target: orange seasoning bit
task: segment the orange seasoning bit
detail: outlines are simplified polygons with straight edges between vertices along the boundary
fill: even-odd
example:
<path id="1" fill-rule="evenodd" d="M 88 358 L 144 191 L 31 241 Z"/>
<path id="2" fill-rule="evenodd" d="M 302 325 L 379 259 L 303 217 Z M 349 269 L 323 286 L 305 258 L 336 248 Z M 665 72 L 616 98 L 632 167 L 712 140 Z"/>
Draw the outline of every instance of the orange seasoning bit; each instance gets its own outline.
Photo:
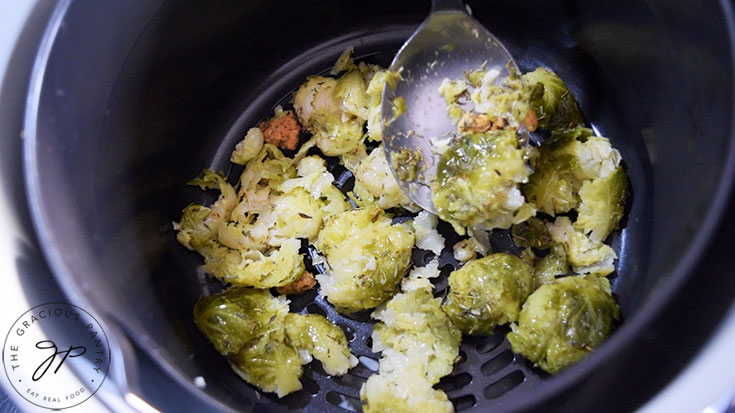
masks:
<path id="1" fill-rule="evenodd" d="M 258 126 L 263 133 L 264 141 L 277 146 L 282 149 L 295 150 L 299 141 L 300 126 L 292 111 L 286 111 L 266 121 L 261 122 Z"/>

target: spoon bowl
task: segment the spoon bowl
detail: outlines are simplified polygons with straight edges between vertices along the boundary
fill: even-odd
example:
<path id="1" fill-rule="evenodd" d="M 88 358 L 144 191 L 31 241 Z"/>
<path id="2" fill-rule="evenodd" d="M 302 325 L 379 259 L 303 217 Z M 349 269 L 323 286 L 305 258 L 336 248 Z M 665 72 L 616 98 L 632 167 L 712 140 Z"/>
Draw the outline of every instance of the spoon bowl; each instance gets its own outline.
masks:
<path id="1" fill-rule="evenodd" d="M 430 15 L 403 45 L 391 63 L 390 70 L 401 74 L 401 79 L 394 88 L 384 87 L 381 111 L 383 126 L 383 145 L 388 163 L 400 187 L 410 199 L 424 209 L 435 214 L 436 210 L 432 201 L 432 183 L 436 175 L 439 156 L 432 141 L 451 139 L 456 135 L 456 129 L 447 112 L 447 104 L 437 90 L 444 78 L 462 79 L 466 71 L 480 68 L 484 65 L 488 69 L 497 69 L 500 73 L 496 80 L 498 84 L 509 75 L 508 65 L 518 70 L 516 63 L 501 42 L 466 12 L 461 1 L 448 1 L 434 0 Z M 408 181 L 403 174 L 397 173 L 396 168 L 403 161 L 395 155 L 406 150 L 414 152 L 413 159 L 420 159 L 416 168 L 415 179 Z M 393 115 L 396 98 L 402 98 L 405 103 L 405 111 L 397 117 Z"/>

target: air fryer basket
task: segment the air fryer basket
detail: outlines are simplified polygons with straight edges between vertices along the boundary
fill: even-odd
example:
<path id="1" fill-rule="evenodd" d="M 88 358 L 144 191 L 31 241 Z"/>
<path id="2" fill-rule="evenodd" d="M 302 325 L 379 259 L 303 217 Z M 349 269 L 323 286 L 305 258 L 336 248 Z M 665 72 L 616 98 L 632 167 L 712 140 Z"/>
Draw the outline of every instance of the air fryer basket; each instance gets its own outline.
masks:
<path id="1" fill-rule="evenodd" d="M 29 97 L 26 122 L 26 171 L 32 212 L 49 261 L 67 295 L 99 314 L 124 341 L 128 338 L 186 388 L 214 409 L 339 411 L 359 408 L 359 387 L 377 365 L 378 354 L 371 353 L 369 313 L 340 316 L 314 291 L 292 299 L 291 310 L 324 314 L 344 328 L 361 363 L 343 378 L 328 378 L 317 362 L 304 366 L 303 389 L 282 399 L 259 393 L 238 378 L 192 324 L 192 308 L 197 298 L 222 288 L 197 270 L 201 258 L 176 244 L 170 223 L 189 202 L 211 202 L 211 196 L 183 184 L 205 167 L 239 175 L 228 162 L 230 151 L 248 128 L 269 115 L 277 103 L 287 105 L 293 90 L 310 74 L 326 71 L 345 47 L 353 46 L 359 59 L 385 65 L 428 12 L 428 2 L 403 1 L 343 2 L 233 2 L 60 2 L 39 53 Z M 489 338 L 464 338 L 457 370 L 438 385 L 448 393 L 458 411 L 506 411 L 546 407 L 631 409 L 647 398 L 655 388 L 624 383 L 621 377 L 656 364 L 645 346 L 647 332 L 656 331 L 655 318 L 687 281 L 722 212 L 733 178 L 733 36 L 731 8 L 723 3 L 702 1 L 695 10 L 687 1 L 630 1 L 624 6 L 592 1 L 469 1 L 475 16 L 506 44 L 523 71 L 544 65 L 558 72 L 578 98 L 587 119 L 621 151 L 632 188 L 629 217 L 612 243 L 620 258 L 613 284 L 625 320 L 608 341 L 585 361 L 552 378 L 511 352 L 502 328 Z M 440 256 L 441 278 L 435 282 L 437 295 L 444 294 L 447 274 L 457 266 L 450 252 L 454 237 Z M 332 161 L 329 166 L 344 191 L 353 185 L 349 172 Z M 497 248 L 507 248 L 511 239 L 501 231 L 492 240 Z M 432 258 L 431 253 L 414 250 L 414 261 L 421 265 Z M 199 390 L 192 385 L 195 376 L 204 376 L 208 387 Z M 667 376 L 650 379 L 659 386 Z"/>

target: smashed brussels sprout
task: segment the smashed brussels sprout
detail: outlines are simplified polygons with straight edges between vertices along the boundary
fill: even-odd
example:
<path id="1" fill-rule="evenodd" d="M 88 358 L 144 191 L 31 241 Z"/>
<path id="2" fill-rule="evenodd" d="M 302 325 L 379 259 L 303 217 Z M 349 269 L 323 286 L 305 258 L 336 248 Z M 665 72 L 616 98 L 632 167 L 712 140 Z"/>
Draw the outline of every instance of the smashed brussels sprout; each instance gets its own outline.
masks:
<path id="1" fill-rule="evenodd" d="M 259 290 L 247 288 L 232 288 L 222 293 L 201 297 L 196 304 L 194 310 L 194 321 L 198 328 L 212 343 L 217 351 L 224 355 L 229 355 L 239 352 L 247 343 L 276 332 L 272 327 L 282 324 L 288 312 L 288 302 L 285 298 L 279 297 L 274 298 L 267 290 Z"/>
<path id="2" fill-rule="evenodd" d="M 533 285 L 532 268 L 517 257 L 506 253 L 495 253 L 483 258 L 471 261 L 459 269 L 451 273 L 448 280 L 449 292 L 443 307 L 446 313 L 463 333 L 471 335 L 490 335 L 496 326 L 517 320 L 522 304 L 531 293 Z"/>
<path id="3" fill-rule="evenodd" d="M 382 351 L 378 375 L 370 376 L 360 391 L 364 412 L 451 412 L 454 408 L 444 392 L 432 388 L 442 377 L 450 373 L 458 358 L 461 333 L 450 321 L 440 307 L 440 299 L 432 296 L 432 284 L 425 278 L 418 276 L 410 283 L 411 289 L 397 295 L 373 313 L 373 317 L 379 320 L 373 331 L 373 351 Z"/>
<path id="4" fill-rule="evenodd" d="M 378 94 L 383 92 L 380 82 L 385 83 L 389 78 L 379 78 L 368 95 L 368 84 L 375 76 L 377 70 L 365 64 L 355 65 L 352 59 L 352 52 L 347 50 L 339 59 L 332 74 L 347 71 L 337 79 L 323 76 L 312 76 L 299 88 L 294 97 L 293 104 L 300 122 L 314 137 L 319 148 L 325 155 L 332 156 L 342 155 L 354 150 L 362 141 L 364 135 L 363 128 L 368 118 L 372 119 L 371 124 L 374 140 L 378 140 L 379 133 L 375 124 L 375 107 L 380 107 Z"/>
<path id="5" fill-rule="evenodd" d="M 528 182 L 523 188 L 523 193 L 530 203 L 534 203 L 539 210 L 552 216 L 559 213 L 565 213 L 578 207 L 580 201 L 579 192 L 586 180 L 608 177 L 618 167 L 621 159 L 618 151 L 613 148 L 607 138 L 594 136 L 591 129 L 580 126 L 575 128 L 561 132 L 552 133 L 551 138 L 541 145 L 539 158 L 534 162 L 534 172 L 530 177 Z"/>
<path id="6" fill-rule="evenodd" d="M 557 152 L 570 154 L 576 157 L 575 174 L 578 179 L 594 179 L 608 176 L 611 173 L 619 166 L 621 159 L 620 153 L 614 149 L 607 138 L 600 136 L 594 136 L 594 132 L 590 129 L 579 125 L 578 127 L 562 132 L 553 133 L 551 139 L 556 142 L 552 144 Z"/>
<path id="7" fill-rule="evenodd" d="M 283 296 L 273 297 L 268 290 L 260 290 L 245 288 L 232 288 L 223 292 L 200 298 L 194 308 L 194 321 L 198 328 L 212 343 L 216 350 L 227 357 L 236 373 L 249 383 L 266 392 L 274 392 L 280 397 L 302 388 L 299 378 L 303 375 L 301 365 L 310 362 L 312 356 L 322 362 L 325 370 L 334 375 L 342 375 L 358 361 L 349 351 L 347 339 L 341 329 L 320 315 L 301 315 L 288 312 L 288 301 Z"/>
<path id="8" fill-rule="evenodd" d="M 204 256 L 205 262 L 202 269 L 208 274 L 235 285 L 262 288 L 276 287 L 288 284 L 298 279 L 305 270 L 302 258 L 299 254 L 300 242 L 296 239 L 287 239 L 276 249 L 272 249 L 265 253 L 258 250 L 240 250 L 229 248 L 215 241 L 210 240 L 197 247 L 197 251 Z"/>
<path id="9" fill-rule="evenodd" d="M 534 172 L 530 177 L 527 184 L 523 185 L 523 195 L 541 211 L 552 216 L 558 213 L 565 213 L 576 207 L 579 202 L 578 192 L 581 182 L 574 173 L 578 162 L 575 156 L 571 154 L 559 153 L 553 150 L 549 150 L 549 146 L 542 145 L 539 158 L 534 166 Z"/>
<path id="10" fill-rule="evenodd" d="M 382 351 L 392 349 L 416 360 L 420 359 L 429 380 L 434 383 L 451 372 L 458 355 L 461 333 L 448 319 L 440 305 L 441 299 L 432 297 L 432 283 L 424 279 L 423 288 L 417 288 L 398 294 L 386 303 L 385 307 L 375 311 L 372 317 L 380 321 L 373 328 L 373 351 Z"/>
<path id="11" fill-rule="evenodd" d="M 618 257 L 610 246 L 600 242 L 595 242 L 590 239 L 584 234 L 574 229 L 568 217 L 558 217 L 553 224 L 549 226 L 550 233 L 554 241 L 564 245 L 569 262 L 573 267 L 574 272 L 581 274 L 594 274 L 602 276 L 608 275 L 614 271 L 614 260 Z"/>
<path id="12" fill-rule="evenodd" d="M 522 76 L 530 92 L 529 101 L 530 107 L 534 112 L 538 121 L 538 127 L 547 130 L 563 130 L 574 127 L 583 123 L 582 113 L 575 99 L 564 82 L 554 72 L 540 66 L 539 68 Z"/>
<path id="13" fill-rule="evenodd" d="M 301 359 L 297 350 L 280 341 L 264 341 L 264 343 L 255 343 L 246 347 L 229 359 L 234 371 L 244 380 L 263 391 L 275 393 L 280 398 L 303 387 L 299 379 L 303 373 Z"/>
<path id="14" fill-rule="evenodd" d="M 174 224 L 174 228 L 179 231 L 177 235 L 179 242 L 200 253 L 204 258 L 205 262 L 202 268 L 207 273 L 233 284 L 264 288 L 286 284 L 297 278 L 304 270 L 303 261 L 298 253 L 298 241 L 294 239 L 285 239 L 278 248 L 267 250 L 233 248 L 234 241 L 230 239 L 233 233 L 238 231 L 238 224 L 227 221 L 236 201 L 235 189 L 226 182 L 223 175 L 205 170 L 202 176 L 189 182 L 205 189 L 219 186 L 221 194 L 218 200 L 209 208 L 193 205 L 186 208 L 179 223 Z"/>
<path id="15" fill-rule="evenodd" d="M 235 371 L 245 380 L 264 391 L 275 392 L 281 397 L 302 387 L 299 379 L 301 375 L 301 364 L 297 350 L 283 343 L 285 336 L 283 329 L 285 317 L 288 313 L 288 301 L 280 297 L 275 298 L 266 290 L 257 290 L 245 288 L 233 288 L 224 292 L 200 298 L 194 309 L 194 321 L 199 329 L 222 355 L 227 356 Z"/>
<path id="16" fill-rule="evenodd" d="M 320 252 L 325 255 L 329 270 L 324 274 L 316 275 L 321 287 L 321 293 L 341 312 L 353 312 L 373 308 L 389 298 L 397 291 L 400 280 L 408 271 L 415 236 L 409 226 L 401 224 L 393 225 L 389 216 L 381 209 L 376 206 L 355 210 L 342 212 L 327 219 L 316 241 L 315 245 Z"/>
<path id="17" fill-rule="evenodd" d="M 623 168 L 619 167 L 608 176 L 587 181 L 582 186 L 579 192 L 581 202 L 578 208 L 578 217 L 573 226 L 579 231 L 588 235 L 593 242 L 601 242 L 616 228 L 623 215 L 623 211 L 625 204 L 628 180 Z"/>
<path id="18" fill-rule="evenodd" d="M 432 189 L 432 199 L 440 218 L 452 224 L 456 232 L 463 236 L 466 227 L 472 228 L 481 225 L 491 228 L 508 228 L 511 224 L 524 221 L 534 214 L 534 209 L 526 204 L 518 185 L 527 181 L 532 171 L 526 163 L 531 148 L 519 147 L 517 136 L 513 130 L 505 129 L 461 136 L 458 141 L 442 155 L 437 167 L 437 178 Z"/>
<path id="19" fill-rule="evenodd" d="M 300 122 L 314 137 L 319 148 L 324 153 L 329 156 L 341 155 L 355 149 L 362 139 L 363 135 L 363 127 L 365 120 L 349 114 L 343 105 L 338 94 L 338 87 L 342 94 L 350 94 L 346 88 L 350 87 L 365 90 L 364 82 L 355 82 L 354 74 L 344 79 L 346 84 L 339 85 L 336 79 L 319 76 L 312 76 L 302 85 L 295 95 L 293 104 Z"/>
<path id="20" fill-rule="evenodd" d="M 517 325 L 512 325 L 512 332 L 506 335 L 514 351 L 521 354 L 548 372 L 556 373 L 583 358 L 605 339 L 612 327 L 613 322 L 619 318 L 619 309 L 609 291 L 608 279 L 592 276 L 585 277 L 575 276 L 559 278 L 552 284 L 542 285 L 528 298 L 521 311 Z"/>

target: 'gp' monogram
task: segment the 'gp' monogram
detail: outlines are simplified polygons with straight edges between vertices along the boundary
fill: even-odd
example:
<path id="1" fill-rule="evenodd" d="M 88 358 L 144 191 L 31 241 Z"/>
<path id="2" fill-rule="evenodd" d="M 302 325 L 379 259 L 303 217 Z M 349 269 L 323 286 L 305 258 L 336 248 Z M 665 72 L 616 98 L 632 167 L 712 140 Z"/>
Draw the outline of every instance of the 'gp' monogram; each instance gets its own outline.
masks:
<path id="1" fill-rule="evenodd" d="M 63 357 L 53 373 L 56 374 L 63 364 L 67 357 L 71 357 L 72 358 L 81 356 L 86 353 L 86 348 L 83 346 L 70 346 L 68 350 L 58 351 L 56 344 L 51 340 L 43 340 L 36 343 L 36 348 L 43 350 L 48 349 L 52 349 L 54 352 L 39 365 L 32 375 L 32 381 L 39 381 L 46 373 L 53 363 L 57 355 L 63 354 Z"/>

